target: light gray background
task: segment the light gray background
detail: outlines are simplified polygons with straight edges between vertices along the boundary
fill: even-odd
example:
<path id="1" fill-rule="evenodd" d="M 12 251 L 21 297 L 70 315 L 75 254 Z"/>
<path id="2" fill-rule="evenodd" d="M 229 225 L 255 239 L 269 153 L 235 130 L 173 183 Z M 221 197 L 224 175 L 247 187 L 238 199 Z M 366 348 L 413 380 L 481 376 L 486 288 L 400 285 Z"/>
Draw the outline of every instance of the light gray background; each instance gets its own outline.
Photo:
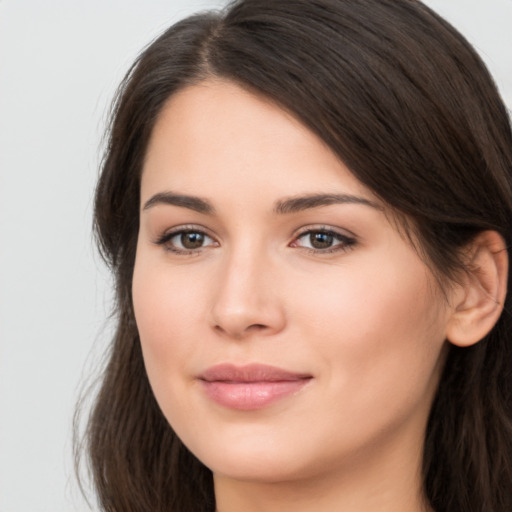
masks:
<path id="1" fill-rule="evenodd" d="M 120 79 L 139 50 L 168 25 L 194 11 L 223 5 L 222 0 L 122 0 L 0 0 L 0 512 L 66 512 L 88 510 L 74 481 L 71 451 L 71 418 L 80 387 L 95 365 L 110 336 L 105 320 L 110 308 L 109 278 L 94 250 L 91 234 L 91 205 L 107 106 Z M 508 104 L 512 109 L 512 0 L 428 0 L 428 4 L 447 17 L 475 45 L 489 65 Z"/>

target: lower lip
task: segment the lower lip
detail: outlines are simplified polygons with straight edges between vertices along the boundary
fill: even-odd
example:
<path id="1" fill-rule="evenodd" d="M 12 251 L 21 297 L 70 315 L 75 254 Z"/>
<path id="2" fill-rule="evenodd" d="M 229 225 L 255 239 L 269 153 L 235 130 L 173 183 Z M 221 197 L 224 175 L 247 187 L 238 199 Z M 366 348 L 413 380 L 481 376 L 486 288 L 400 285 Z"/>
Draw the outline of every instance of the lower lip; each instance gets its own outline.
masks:
<path id="1" fill-rule="evenodd" d="M 288 396 L 293 395 L 300 391 L 311 379 L 299 379 L 287 381 L 238 382 L 216 381 L 201 381 L 207 396 L 215 402 L 224 407 L 237 410 L 255 410 L 264 408 Z"/>

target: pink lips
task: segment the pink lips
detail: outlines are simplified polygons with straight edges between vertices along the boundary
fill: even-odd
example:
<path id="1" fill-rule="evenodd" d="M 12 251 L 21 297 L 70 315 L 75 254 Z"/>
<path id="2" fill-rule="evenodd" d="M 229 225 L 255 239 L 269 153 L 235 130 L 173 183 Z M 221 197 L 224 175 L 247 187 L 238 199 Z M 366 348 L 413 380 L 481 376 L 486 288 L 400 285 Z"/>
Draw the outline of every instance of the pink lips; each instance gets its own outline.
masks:
<path id="1" fill-rule="evenodd" d="M 287 396 L 294 394 L 304 387 L 312 379 L 311 375 L 296 373 L 272 366 L 257 364 L 252 364 L 244 366 L 237 366 L 229 364 L 220 364 L 212 367 L 203 372 L 199 377 L 207 396 L 218 404 L 231 409 L 242 410 L 254 410 L 263 408 Z"/>

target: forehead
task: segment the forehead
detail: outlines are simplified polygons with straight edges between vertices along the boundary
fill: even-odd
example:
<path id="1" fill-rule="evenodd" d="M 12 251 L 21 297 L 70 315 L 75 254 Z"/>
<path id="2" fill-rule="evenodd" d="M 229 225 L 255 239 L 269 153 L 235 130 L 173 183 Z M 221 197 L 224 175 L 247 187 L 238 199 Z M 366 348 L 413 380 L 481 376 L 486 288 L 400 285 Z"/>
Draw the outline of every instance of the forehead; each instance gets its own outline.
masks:
<path id="1" fill-rule="evenodd" d="M 167 187 L 183 189 L 212 188 L 215 182 L 222 183 L 233 191 L 250 180 L 254 186 L 262 185 L 287 195 L 311 190 L 329 192 L 331 188 L 341 186 L 350 188 L 352 192 L 373 196 L 370 191 L 357 180 L 333 151 L 316 135 L 289 113 L 265 97 L 250 92 L 232 83 L 224 81 L 206 81 L 196 85 L 187 87 L 169 98 L 159 116 L 150 139 L 143 169 L 142 184 L 143 194 L 148 188 Z"/>

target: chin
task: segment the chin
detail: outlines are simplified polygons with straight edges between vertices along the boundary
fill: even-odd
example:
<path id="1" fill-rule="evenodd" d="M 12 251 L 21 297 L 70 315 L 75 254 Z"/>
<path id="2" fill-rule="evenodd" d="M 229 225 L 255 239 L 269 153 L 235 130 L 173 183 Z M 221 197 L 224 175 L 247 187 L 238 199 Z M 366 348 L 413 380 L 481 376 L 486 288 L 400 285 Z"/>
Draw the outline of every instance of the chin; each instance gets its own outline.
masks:
<path id="1" fill-rule="evenodd" d="M 304 467 L 300 467 L 297 458 L 297 454 L 293 457 L 288 457 L 284 458 L 275 453 L 271 454 L 264 453 L 264 454 L 253 453 L 248 455 L 242 460 L 237 456 L 224 458 L 220 457 L 210 461 L 204 461 L 214 475 L 226 477 L 235 480 L 257 483 L 279 483 L 287 481 L 295 481 L 312 476 L 308 470 Z"/>
<path id="2" fill-rule="evenodd" d="M 309 465 L 299 454 L 300 443 L 291 443 L 284 438 L 269 434 L 258 435 L 254 432 L 247 433 L 232 434 L 223 439 L 216 436 L 211 436 L 207 443 L 187 446 L 195 456 L 216 475 L 220 475 L 238 480 L 261 482 L 277 482 L 304 477 Z"/>
<path id="3" fill-rule="evenodd" d="M 312 439 L 307 439 L 302 435 L 298 439 L 292 429 L 282 432 L 275 428 L 265 428 L 258 432 L 256 428 L 240 429 L 238 433 L 231 432 L 224 437 L 211 436 L 208 442 L 188 447 L 201 462 L 211 470 L 214 475 L 241 481 L 257 483 L 280 483 L 312 479 L 324 473 L 333 471 L 343 456 L 338 452 L 334 453 L 330 450 L 326 450 Z"/>

